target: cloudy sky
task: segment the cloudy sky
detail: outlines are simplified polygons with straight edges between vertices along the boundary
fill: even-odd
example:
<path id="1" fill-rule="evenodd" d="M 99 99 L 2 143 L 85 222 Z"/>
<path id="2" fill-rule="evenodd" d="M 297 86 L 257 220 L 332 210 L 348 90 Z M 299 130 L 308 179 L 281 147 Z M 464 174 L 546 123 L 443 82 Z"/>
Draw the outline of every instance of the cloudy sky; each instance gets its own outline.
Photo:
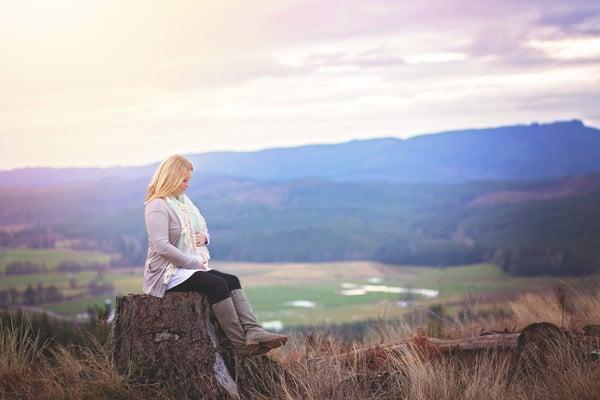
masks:
<path id="1" fill-rule="evenodd" d="M 464 1 L 448 0 L 407 2 L 369 0 L 257 1 L 0 0 L 0 169 L 34 166 L 89 166 L 134 165 L 156 161 L 173 153 L 192 153 L 222 150 L 245 150 L 386 136 L 407 137 L 436 131 L 580 118 L 586 124 L 600 128 L 600 1 Z"/>

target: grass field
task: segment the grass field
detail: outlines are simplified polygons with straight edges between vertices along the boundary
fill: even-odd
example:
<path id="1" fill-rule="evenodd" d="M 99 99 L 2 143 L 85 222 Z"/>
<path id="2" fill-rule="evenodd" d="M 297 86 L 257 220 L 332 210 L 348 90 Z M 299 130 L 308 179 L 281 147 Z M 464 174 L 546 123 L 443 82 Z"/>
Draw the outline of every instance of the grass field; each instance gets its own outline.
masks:
<path id="1" fill-rule="evenodd" d="M 376 318 L 391 318 L 405 313 L 413 307 L 426 306 L 436 303 L 450 303 L 460 301 L 466 297 L 475 298 L 482 303 L 493 303 L 514 293 L 551 287 L 561 282 L 577 285 L 578 280 L 573 278 L 538 277 L 534 278 L 507 276 L 496 265 L 482 264 L 442 268 L 387 265 L 368 261 L 315 263 L 247 263 L 214 261 L 211 266 L 216 269 L 238 275 L 261 321 L 281 321 L 285 326 L 351 322 Z M 107 262 L 111 255 L 63 250 L 18 250 L 0 251 L 0 269 L 10 260 L 44 262 L 51 268 L 63 260 L 74 260 L 82 262 Z M 0 288 L 14 287 L 22 289 L 29 284 L 53 284 L 66 294 L 73 293 L 69 286 L 69 275 L 65 273 L 51 272 L 46 274 L 34 274 L 2 277 Z M 143 277 L 143 267 L 124 269 L 111 269 L 103 274 L 103 280 L 112 284 L 118 295 L 141 292 Z M 360 295 L 344 295 L 340 293 L 350 284 L 360 287 L 364 285 L 430 289 L 440 292 L 436 298 L 430 298 L 402 293 L 370 292 Z M 99 296 L 40 306 L 72 317 L 94 304 L 102 305 L 108 297 L 114 304 L 115 296 Z M 97 275 L 93 270 L 73 274 L 78 285 L 84 286 Z M 295 301 L 300 302 L 300 306 L 289 303 Z M 411 301 L 409 306 L 401 301 Z"/>
<path id="2" fill-rule="evenodd" d="M 51 304 L 44 305 L 43 307 L 49 310 L 66 315 L 71 316 L 76 316 L 78 313 L 86 311 L 88 306 L 102 306 L 106 299 L 110 299 L 114 306 L 114 298 L 111 296 L 97 296 L 79 300 L 74 302 L 67 302 Z"/>
<path id="3" fill-rule="evenodd" d="M 86 251 L 78 251 L 66 249 L 22 249 L 5 249 L 0 251 L 0 273 L 4 273 L 7 264 L 14 261 L 27 261 L 38 264 L 45 264 L 49 270 L 55 269 L 58 264 L 62 261 L 75 261 L 83 264 L 96 262 L 101 263 L 108 264 L 114 255 L 96 252 Z"/>
<path id="4" fill-rule="evenodd" d="M 222 263 L 218 269 L 237 274 L 247 289 L 248 295 L 261 321 L 280 320 L 285 326 L 300 324 L 342 323 L 370 319 L 395 317 L 409 311 L 410 307 L 397 303 L 408 298 L 406 294 L 376 292 L 355 296 L 340 295 L 344 282 L 359 285 L 386 285 L 390 287 L 420 288 L 438 290 L 439 297 L 426 299 L 419 296 L 413 296 L 413 306 L 460 301 L 466 297 L 485 303 L 527 290 L 533 290 L 551 287 L 561 282 L 577 284 L 577 279 L 570 278 L 538 277 L 534 278 L 507 276 L 496 265 L 482 264 L 444 268 L 393 266 L 370 262 L 342 262 L 290 265 Z M 312 308 L 291 307 L 285 303 L 296 300 L 308 300 L 316 305 Z M 379 283 L 371 283 L 372 278 L 381 279 Z M 257 269 L 263 273 L 257 275 Z"/>

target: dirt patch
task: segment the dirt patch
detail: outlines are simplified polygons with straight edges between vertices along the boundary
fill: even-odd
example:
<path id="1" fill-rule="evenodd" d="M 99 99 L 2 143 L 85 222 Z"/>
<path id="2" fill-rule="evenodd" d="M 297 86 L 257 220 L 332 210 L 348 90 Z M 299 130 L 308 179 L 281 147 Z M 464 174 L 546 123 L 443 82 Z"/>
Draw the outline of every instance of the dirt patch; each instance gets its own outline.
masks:
<path id="1" fill-rule="evenodd" d="M 322 263 L 282 263 L 272 264 L 217 262 L 210 264 L 212 268 L 235 274 L 242 280 L 242 284 L 249 287 L 258 286 L 279 285 L 305 283 L 314 283 L 337 282 L 341 280 L 363 280 L 376 277 L 382 278 L 389 277 L 393 269 L 378 263 L 367 261 L 356 261 L 358 262 Z"/>

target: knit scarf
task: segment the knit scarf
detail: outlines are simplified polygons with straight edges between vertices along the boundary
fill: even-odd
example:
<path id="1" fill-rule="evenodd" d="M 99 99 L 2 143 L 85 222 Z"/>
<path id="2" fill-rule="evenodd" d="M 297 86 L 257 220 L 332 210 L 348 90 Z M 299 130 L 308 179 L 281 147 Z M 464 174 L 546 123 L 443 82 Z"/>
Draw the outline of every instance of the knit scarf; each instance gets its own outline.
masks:
<path id="1" fill-rule="evenodd" d="M 198 209 L 193 203 L 184 193 L 178 196 L 168 196 L 164 198 L 168 204 L 174 211 L 180 221 L 181 231 L 177 245 L 178 249 L 187 254 L 197 256 L 204 261 L 205 266 L 208 270 L 207 263 L 210 258 L 210 254 L 206 245 L 197 246 L 195 236 L 196 232 L 200 232 L 206 234 L 208 231 L 205 219 L 200 213 Z M 169 261 L 164 276 L 164 283 L 167 284 L 178 267 Z"/>

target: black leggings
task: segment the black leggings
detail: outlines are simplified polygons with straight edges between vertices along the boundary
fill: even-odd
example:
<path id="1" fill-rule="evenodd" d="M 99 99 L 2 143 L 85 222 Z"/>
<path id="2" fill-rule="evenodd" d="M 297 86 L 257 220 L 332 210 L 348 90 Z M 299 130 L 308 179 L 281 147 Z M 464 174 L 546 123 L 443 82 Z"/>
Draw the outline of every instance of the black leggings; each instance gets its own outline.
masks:
<path id="1" fill-rule="evenodd" d="M 194 273 L 187 279 L 183 282 L 167 290 L 167 292 L 180 292 L 197 291 L 207 295 L 211 305 L 230 297 L 230 291 L 236 289 L 241 289 L 241 285 L 237 276 L 225 273 L 213 269 L 209 271 L 199 271 Z"/>

